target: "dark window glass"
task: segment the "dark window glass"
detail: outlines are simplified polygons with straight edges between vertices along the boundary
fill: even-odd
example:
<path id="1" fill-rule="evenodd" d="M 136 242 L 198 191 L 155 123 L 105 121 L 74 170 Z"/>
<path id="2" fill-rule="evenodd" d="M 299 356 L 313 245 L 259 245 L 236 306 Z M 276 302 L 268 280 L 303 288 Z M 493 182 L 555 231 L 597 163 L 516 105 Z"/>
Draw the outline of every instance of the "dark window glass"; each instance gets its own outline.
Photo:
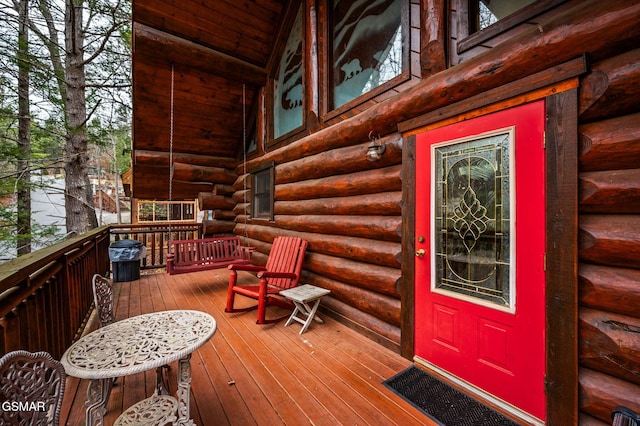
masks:
<path id="1" fill-rule="evenodd" d="M 273 207 L 274 169 L 272 164 L 266 167 L 253 173 L 253 217 L 265 219 L 273 219 Z"/>

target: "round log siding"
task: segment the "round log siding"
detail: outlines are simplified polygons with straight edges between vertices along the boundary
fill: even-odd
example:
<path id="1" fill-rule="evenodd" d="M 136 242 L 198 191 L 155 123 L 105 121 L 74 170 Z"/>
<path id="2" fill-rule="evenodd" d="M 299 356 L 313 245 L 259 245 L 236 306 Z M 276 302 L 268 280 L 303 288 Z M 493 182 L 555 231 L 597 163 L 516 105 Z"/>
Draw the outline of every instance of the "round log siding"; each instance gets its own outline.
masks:
<path id="1" fill-rule="evenodd" d="M 322 306 L 330 313 L 389 347 L 399 349 L 401 342 L 401 306 L 398 286 L 401 281 L 402 199 L 412 181 L 401 180 L 403 142 L 397 124 L 428 113 L 436 114 L 454 105 L 461 105 L 460 115 L 476 108 L 464 102 L 585 55 L 595 62 L 579 82 L 579 238 L 578 293 L 579 305 L 579 395 L 580 421 L 586 424 L 610 424 L 610 415 L 615 406 L 623 405 L 640 412 L 639 346 L 640 332 L 640 142 L 640 49 L 639 4 L 631 0 L 609 2 L 595 1 L 569 1 L 520 27 L 512 37 L 501 36 L 459 56 L 451 39 L 450 68 L 445 69 L 443 46 L 427 42 L 421 49 L 423 80 L 407 82 L 412 88 L 371 100 L 324 122 L 314 114 L 306 136 L 266 151 L 259 142 L 259 152 L 245 164 L 228 165 L 208 159 L 179 159 L 174 171 L 177 186 L 186 181 L 197 187 L 204 180 L 226 185 L 224 192 L 203 184 L 200 191 L 213 193 L 204 197 L 227 203 L 211 207 L 235 214 L 234 233 L 242 237 L 244 244 L 256 247 L 254 262 L 265 264 L 274 238 L 280 235 L 296 235 L 310 241 L 301 281 L 332 290 Z M 275 162 L 274 221 L 250 218 L 251 176 L 247 171 L 271 161 Z M 388 148 L 381 160 L 372 164 L 365 159 L 369 131 L 377 131 Z M 154 153 L 146 152 L 137 157 L 144 162 L 153 162 Z M 258 133 L 264 132 L 264 116 L 258 119 Z"/>
<path id="2" fill-rule="evenodd" d="M 594 63 L 592 70 L 581 79 L 579 95 L 580 126 L 579 131 L 579 264 L 578 268 L 580 309 L 579 316 L 579 405 L 585 424 L 610 424 L 610 415 L 615 406 L 624 405 L 636 411 L 640 410 L 640 168 L 640 48 Z"/>
<path id="3" fill-rule="evenodd" d="M 409 79 L 346 110 L 325 111 L 327 68 L 324 11 L 313 2 L 303 3 L 318 14 L 318 34 L 308 29 L 305 55 L 315 51 L 304 77 L 306 129 L 271 146 L 266 83 L 276 53 L 272 38 L 256 37 L 260 44 L 223 42 L 219 49 L 205 48 L 188 21 L 180 21 L 188 40 L 134 23 L 138 44 L 134 97 L 152 107 L 136 108 L 133 182 L 137 193 L 168 197 L 170 92 L 149 90 L 171 80 L 168 62 L 177 66 L 176 107 L 185 119 L 176 126 L 173 175 L 173 196 L 193 199 L 202 193 L 200 202 L 215 212 L 207 220 L 211 225 L 229 227 L 246 245 L 255 246 L 254 262 L 265 264 L 275 236 L 297 235 L 310 242 L 301 280 L 333 291 L 323 302 L 324 311 L 408 357 L 413 354 L 413 209 L 415 168 L 415 146 L 403 137 L 430 127 L 482 115 L 545 90 L 565 92 L 559 84 L 571 83 L 570 98 L 546 93 L 551 133 L 546 135 L 548 153 L 570 144 L 572 149 L 546 157 L 560 162 L 546 165 L 555 172 L 549 184 L 547 235 L 570 235 L 571 246 L 552 246 L 546 270 L 555 285 L 547 295 L 547 313 L 560 312 L 564 325 L 548 320 L 548 341 L 546 389 L 548 424 L 611 425 L 611 411 L 622 404 L 640 413 L 640 73 L 640 3 L 636 0 L 539 0 L 530 6 L 539 12 L 510 27 L 504 19 L 473 44 L 461 24 L 468 25 L 469 1 L 411 0 L 411 25 Z M 275 166 L 274 221 L 251 218 L 251 171 L 272 161 Z M 244 134 L 245 106 L 250 98 L 255 101 L 257 151 L 243 157 L 238 135 Z M 380 162 L 369 162 L 364 158 L 371 130 L 378 132 L 387 149 Z M 167 15 L 156 24 L 170 27 L 178 17 Z M 236 49 L 242 54 L 230 60 L 222 52 Z M 268 33 L 281 34 L 272 27 L 280 20 L 273 14 Z M 569 201 L 557 195 L 572 193 Z M 572 189 L 579 185 L 577 201 Z M 212 114 L 223 109 L 231 114 Z M 575 264 L 575 242 L 579 248 Z"/>

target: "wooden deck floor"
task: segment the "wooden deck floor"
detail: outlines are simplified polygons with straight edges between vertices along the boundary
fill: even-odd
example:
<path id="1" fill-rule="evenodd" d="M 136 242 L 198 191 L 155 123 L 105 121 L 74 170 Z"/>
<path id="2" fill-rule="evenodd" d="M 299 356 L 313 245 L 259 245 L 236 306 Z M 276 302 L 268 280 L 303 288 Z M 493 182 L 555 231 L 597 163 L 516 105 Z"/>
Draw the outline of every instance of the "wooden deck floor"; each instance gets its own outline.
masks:
<path id="1" fill-rule="evenodd" d="M 192 355 L 192 383 L 191 416 L 198 425 L 360 425 L 434 425 L 428 418 L 383 386 L 381 382 L 411 365 L 409 361 L 324 315 L 325 324 L 314 323 L 305 334 L 299 335 L 300 324 L 284 327 L 284 322 L 262 326 L 255 324 L 255 311 L 232 314 L 223 313 L 229 272 L 224 269 L 170 276 L 165 273 L 143 275 L 139 281 L 115 284 L 117 319 L 149 312 L 171 309 L 192 309 L 206 311 L 216 318 L 218 328 L 211 340 Z M 117 379 L 110 398 L 104 423 L 110 426 L 124 409 L 154 392 L 155 372 L 149 372 Z M 88 381 L 68 378 L 61 423 L 76 426 L 84 424 L 84 406 Z M 170 372 L 171 389 L 175 391 L 177 365 L 172 365 Z"/>

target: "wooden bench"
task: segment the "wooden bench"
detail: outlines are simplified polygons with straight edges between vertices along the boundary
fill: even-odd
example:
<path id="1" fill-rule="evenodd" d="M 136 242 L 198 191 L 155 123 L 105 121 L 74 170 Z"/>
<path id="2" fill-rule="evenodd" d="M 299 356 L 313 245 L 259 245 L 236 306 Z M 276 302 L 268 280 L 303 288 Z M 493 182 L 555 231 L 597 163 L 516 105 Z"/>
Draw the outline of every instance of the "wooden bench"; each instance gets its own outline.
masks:
<path id="1" fill-rule="evenodd" d="M 250 264 L 252 260 L 253 247 L 242 246 L 239 237 L 215 237 L 191 240 L 176 240 L 171 242 L 172 250 L 167 256 L 167 272 L 172 275 L 182 273 L 214 269 L 227 267 L 230 264 Z"/>

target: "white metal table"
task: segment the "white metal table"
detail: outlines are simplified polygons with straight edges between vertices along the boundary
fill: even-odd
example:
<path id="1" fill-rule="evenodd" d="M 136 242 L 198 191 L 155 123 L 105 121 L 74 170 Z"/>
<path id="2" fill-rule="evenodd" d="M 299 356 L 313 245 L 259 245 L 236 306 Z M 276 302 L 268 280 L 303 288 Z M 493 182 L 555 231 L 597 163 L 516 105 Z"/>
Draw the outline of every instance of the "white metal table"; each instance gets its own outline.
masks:
<path id="1" fill-rule="evenodd" d="M 330 293 L 330 290 L 307 284 L 278 292 L 281 295 L 294 302 L 295 308 L 285 325 L 286 327 L 294 321 L 298 322 L 303 325 L 299 333 L 300 334 L 304 333 L 310 325 L 312 320 L 323 323 L 322 319 L 316 316 L 316 312 L 319 306 L 320 301 L 322 297 Z"/>
<path id="2" fill-rule="evenodd" d="M 178 410 L 178 424 L 194 425 L 189 416 L 191 373 L 190 361 L 191 353 L 208 341 L 216 330 L 216 320 L 205 312 L 186 310 L 173 310 L 140 315 L 116 322 L 91 332 L 74 343 L 63 355 L 61 360 L 67 374 L 78 378 L 91 380 L 87 393 L 88 399 L 87 403 L 86 424 L 93 426 L 97 424 L 102 425 L 108 399 L 114 378 L 133 374 L 157 368 L 178 360 L 178 388 L 177 392 Z M 162 383 L 157 383 L 158 389 L 162 389 Z"/>

